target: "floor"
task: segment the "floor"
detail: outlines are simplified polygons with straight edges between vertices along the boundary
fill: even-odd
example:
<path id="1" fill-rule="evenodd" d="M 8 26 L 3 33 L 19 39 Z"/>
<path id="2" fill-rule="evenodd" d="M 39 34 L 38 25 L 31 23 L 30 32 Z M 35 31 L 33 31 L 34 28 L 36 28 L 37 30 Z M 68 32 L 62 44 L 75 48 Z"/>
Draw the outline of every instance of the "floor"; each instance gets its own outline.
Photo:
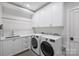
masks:
<path id="1" fill-rule="evenodd" d="M 20 54 L 16 55 L 17 56 L 38 56 L 31 50 L 27 50 L 29 51 L 26 51 Z"/>

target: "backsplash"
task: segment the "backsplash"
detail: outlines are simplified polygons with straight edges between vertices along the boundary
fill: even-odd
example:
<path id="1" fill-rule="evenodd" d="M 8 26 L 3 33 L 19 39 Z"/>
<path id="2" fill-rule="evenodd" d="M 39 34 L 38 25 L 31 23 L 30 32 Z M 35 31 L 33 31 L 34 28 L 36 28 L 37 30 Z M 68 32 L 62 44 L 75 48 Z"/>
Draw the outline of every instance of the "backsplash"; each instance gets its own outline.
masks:
<path id="1" fill-rule="evenodd" d="M 4 30 L 3 31 L 3 35 L 1 36 L 12 36 L 12 34 L 15 35 L 23 35 L 32 34 L 33 33 L 32 29 L 24 29 L 22 30 L 18 29 L 14 30 L 13 34 L 12 31 L 13 30 L 6 29 Z"/>
<path id="2" fill-rule="evenodd" d="M 63 33 L 64 27 L 60 27 L 62 26 L 58 27 L 39 27 L 35 28 L 35 26 L 33 29 L 34 33 L 43 33 L 41 32 L 47 33 L 51 33 L 52 34 L 57 33 L 61 35 L 63 35 Z"/>

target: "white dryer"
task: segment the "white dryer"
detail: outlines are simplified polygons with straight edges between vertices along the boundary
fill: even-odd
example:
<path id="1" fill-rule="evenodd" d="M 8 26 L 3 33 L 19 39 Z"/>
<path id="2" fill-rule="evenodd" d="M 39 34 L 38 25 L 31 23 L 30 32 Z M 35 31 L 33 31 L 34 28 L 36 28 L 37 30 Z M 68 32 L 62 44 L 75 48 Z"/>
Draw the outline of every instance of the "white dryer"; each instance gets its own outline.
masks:
<path id="1" fill-rule="evenodd" d="M 41 56 L 61 56 L 62 54 L 62 40 L 61 36 L 52 36 L 48 35 L 46 36 L 42 36 L 41 41 L 40 47 L 41 51 Z"/>
<path id="2" fill-rule="evenodd" d="M 39 34 L 34 34 L 33 36 L 32 34 L 31 41 L 31 50 L 38 55 L 40 55 L 40 41 L 41 43 L 40 39 L 41 39 Z"/>

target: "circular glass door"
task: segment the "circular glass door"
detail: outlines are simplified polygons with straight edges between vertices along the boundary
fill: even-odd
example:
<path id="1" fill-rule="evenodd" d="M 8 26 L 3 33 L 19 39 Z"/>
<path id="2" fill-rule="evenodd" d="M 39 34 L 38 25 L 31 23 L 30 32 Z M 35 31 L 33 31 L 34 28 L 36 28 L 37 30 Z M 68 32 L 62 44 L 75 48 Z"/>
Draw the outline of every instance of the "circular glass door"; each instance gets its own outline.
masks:
<path id="1" fill-rule="evenodd" d="M 38 47 L 38 43 L 36 39 L 37 38 L 32 38 L 31 40 L 31 44 L 34 49 L 36 49 Z"/>
<path id="2" fill-rule="evenodd" d="M 46 56 L 54 56 L 54 49 L 53 48 L 48 42 L 44 41 L 41 43 L 41 49 L 42 53 Z"/>

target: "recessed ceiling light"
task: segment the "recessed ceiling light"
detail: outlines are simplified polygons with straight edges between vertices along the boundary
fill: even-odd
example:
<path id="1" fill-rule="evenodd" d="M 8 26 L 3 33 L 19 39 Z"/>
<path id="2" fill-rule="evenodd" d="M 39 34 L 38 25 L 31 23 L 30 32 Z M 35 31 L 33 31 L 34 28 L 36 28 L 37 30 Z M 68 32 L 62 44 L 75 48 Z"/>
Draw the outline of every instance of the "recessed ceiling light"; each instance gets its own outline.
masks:
<path id="1" fill-rule="evenodd" d="M 25 5 L 28 7 L 30 7 L 30 5 L 28 4 Z"/>

